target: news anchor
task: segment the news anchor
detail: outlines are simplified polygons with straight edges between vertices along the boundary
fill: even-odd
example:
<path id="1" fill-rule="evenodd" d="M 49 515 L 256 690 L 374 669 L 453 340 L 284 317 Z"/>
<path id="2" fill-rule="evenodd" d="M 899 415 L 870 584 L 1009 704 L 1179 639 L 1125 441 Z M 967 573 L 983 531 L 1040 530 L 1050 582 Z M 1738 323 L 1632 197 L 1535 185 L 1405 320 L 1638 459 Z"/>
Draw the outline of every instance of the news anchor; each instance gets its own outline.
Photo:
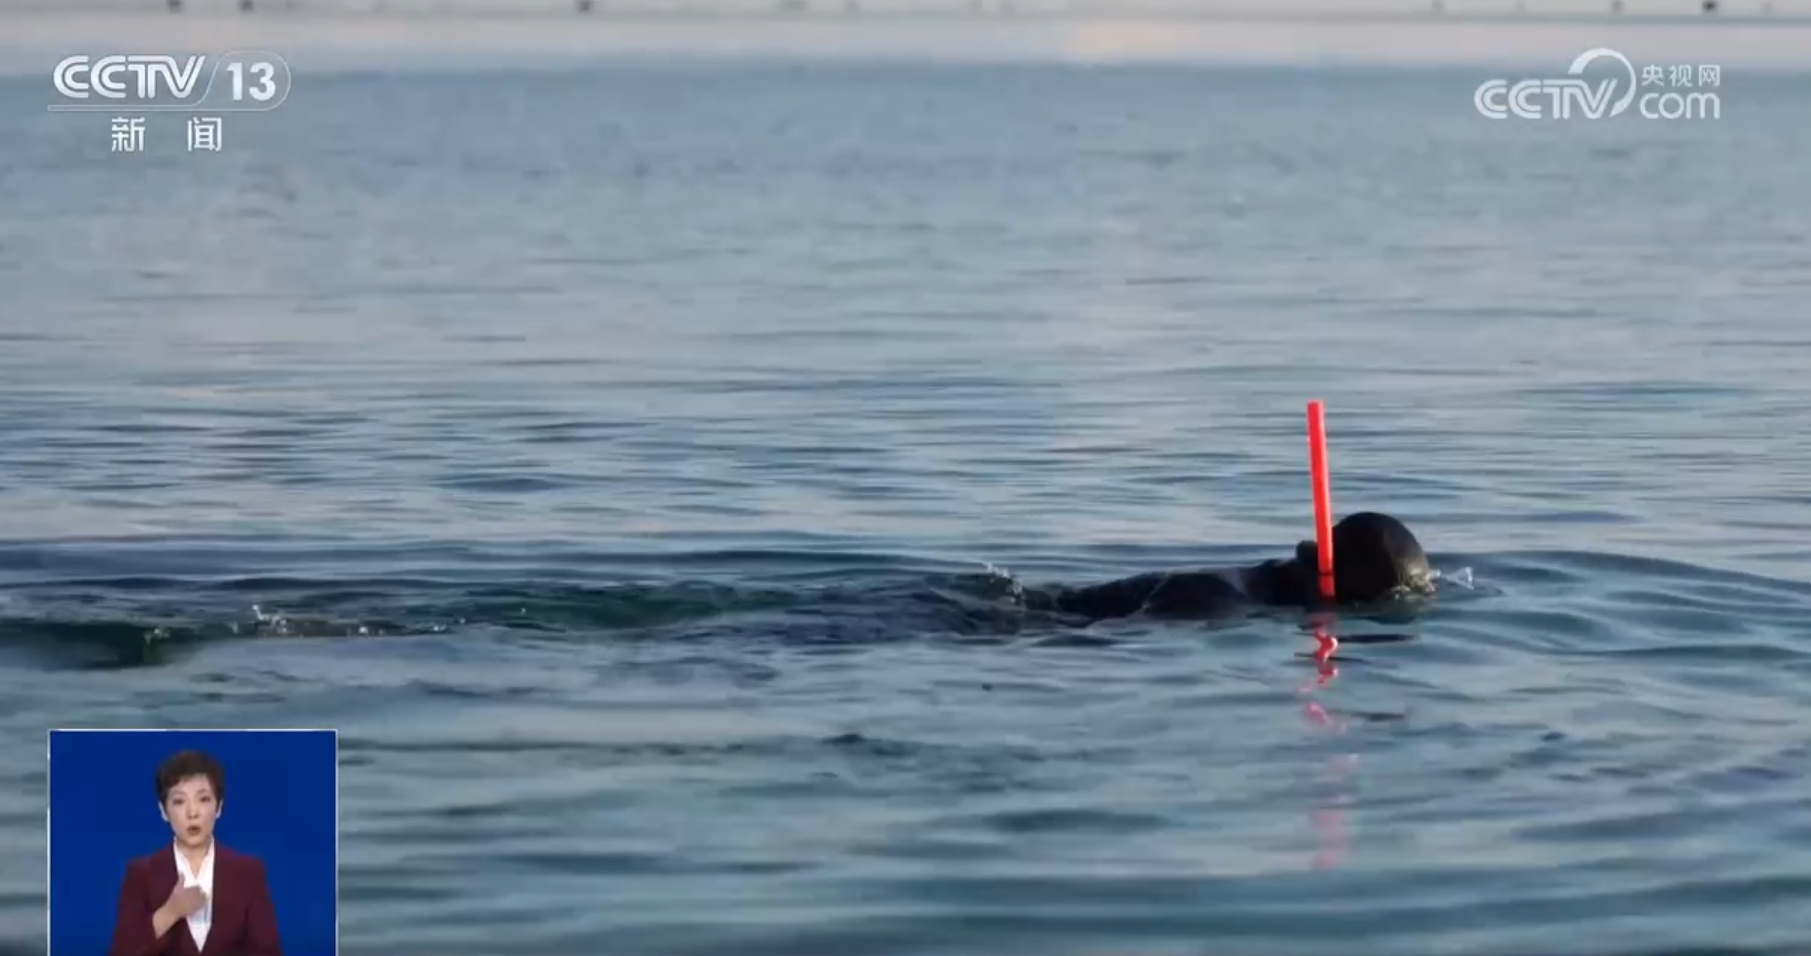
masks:
<path id="1" fill-rule="evenodd" d="M 224 770 L 215 758 L 195 750 L 183 750 L 164 760 L 155 774 L 160 813 L 175 834 L 171 844 L 128 862 L 118 899 L 116 920 L 108 956 L 282 956 L 275 910 L 262 861 L 219 844 L 214 831 L 225 802 Z"/>

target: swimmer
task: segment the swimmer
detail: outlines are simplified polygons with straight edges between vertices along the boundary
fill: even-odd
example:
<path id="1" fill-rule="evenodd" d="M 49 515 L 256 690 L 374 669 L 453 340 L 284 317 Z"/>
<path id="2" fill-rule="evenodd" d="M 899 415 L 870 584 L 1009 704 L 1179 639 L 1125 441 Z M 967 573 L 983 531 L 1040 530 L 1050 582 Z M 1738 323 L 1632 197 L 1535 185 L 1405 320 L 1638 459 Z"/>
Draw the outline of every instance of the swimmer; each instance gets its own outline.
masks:
<path id="1" fill-rule="evenodd" d="M 1027 604 L 1035 610 L 1057 611 L 1096 620 L 1128 617 L 1139 614 L 1160 617 L 1212 617 L 1246 610 L 1254 606 L 1284 606 L 1321 610 L 1330 604 L 1319 592 L 1317 549 L 1314 541 L 1301 541 L 1291 559 L 1273 559 L 1254 566 L 1228 569 L 1155 572 L 1076 589 L 1061 589 L 1049 594 L 1027 594 Z M 1419 542 L 1403 523 L 1382 513 L 1362 512 L 1346 516 L 1332 530 L 1336 606 L 1360 605 L 1433 590 L 1433 571 Z"/>

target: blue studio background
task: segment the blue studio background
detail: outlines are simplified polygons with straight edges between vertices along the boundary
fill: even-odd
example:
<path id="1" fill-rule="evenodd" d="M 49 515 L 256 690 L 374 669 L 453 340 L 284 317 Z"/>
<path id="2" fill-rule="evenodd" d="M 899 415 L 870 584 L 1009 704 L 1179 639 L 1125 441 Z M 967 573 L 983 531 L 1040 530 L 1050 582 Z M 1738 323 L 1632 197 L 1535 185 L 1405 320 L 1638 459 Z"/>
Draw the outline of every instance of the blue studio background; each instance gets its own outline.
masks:
<path id="1" fill-rule="evenodd" d="M 180 749 L 198 749 L 213 755 L 223 766 L 225 796 L 214 834 L 219 844 L 260 858 L 265 866 L 285 956 L 334 956 L 336 931 L 336 744 L 332 731 L 53 731 L 50 744 L 50 857 L 51 956 L 104 956 L 110 941 L 126 862 L 171 844 L 174 834 L 159 814 L 154 776 L 159 763 Z"/>

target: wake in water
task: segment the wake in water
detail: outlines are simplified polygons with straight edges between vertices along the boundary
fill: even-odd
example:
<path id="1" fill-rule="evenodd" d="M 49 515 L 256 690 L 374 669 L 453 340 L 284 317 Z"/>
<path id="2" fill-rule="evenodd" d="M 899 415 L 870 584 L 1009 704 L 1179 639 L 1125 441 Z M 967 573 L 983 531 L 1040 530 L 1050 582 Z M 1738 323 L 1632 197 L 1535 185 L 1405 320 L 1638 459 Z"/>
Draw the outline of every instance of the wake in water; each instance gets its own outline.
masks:
<path id="1" fill-rule="evenodd" d="M 158 664 L 207 642 L 255 639 L 368 638 L 524 632 L 574 640 L 672 640 L 725 637 L 805 643 L 865 643 L 932 638 L 973 642 L 1025 638 L 1061 641 L 1086 632 L 1089 640 L 1111 639 L 1112 630 L 1047 607 L 1051 584 L 1030 585 L 1008 570 L 989 563 L 976 573 L 888 570 L 858 566 L 773 575 L 770 560 L 751 562 L 742 583 L 696 580 L 624 581 L 596 584 L 461 581 L 444 577 L 405 575 L 348 580 L 307 577 L 70 577 L 0 586 L 0 647 L 93 667 Z M 1468 568 L 1438 578 L 1442 587 L 1472 587 Z M 1253 610 L 1252 616 L 1287 624 L 1298 616 Z M 649 561 L 674 563 L 673 555 Z"/>
<path id="2" fill-rule="evenodd" d="M 131 666 L 160 663 L 209 642 L 257 639 L 370 638 L 446 635 L 477 638 L 517 633 L 563 640 L 659 641 L 721 638 L 807 644 L 854 644 L 913 640 L 1111 642 L 1147 626 L 1142 620 L 1090 622 L 1052 608 L 1044 597 L 1067 582 L 1028 582 L 1004 567 L 985 562 L 978 571 L 932 569 L 902 557 L 764 553 L 651 555 L 638 562 L 657 572 L 635 576 L 595 573 L 579 566 L 537 569 L 535 576 L 555 583 L 520 580 L 518 574 L 474 574 L 471 568 L 424 573 L 361 576 L 83 575 L 0 577 L 0 653 L 22 653 L 54 666 Z M 1325 619 L 1287 608 L 1258 608 L 1214 622 L 1184 622 L 1193 631 L 1256 625 L 1297 640 L 1305 629 L 1333 627 L 1342 644 L 1376 643 L 1390 635 L 1366 635 L 1369 624 L 1389 625 L 1393 635 L 1436 614 L 1447 631 L 1469 629 L 1458 609 L 1503 595 L 1506 585 L 1553 606 L 1550 625 L 1524 641 L 1638 652 L 1707 646 L 1699 642 L 1608 640 L 1595 606 L 1618 595 L 1593 594 L 1592 580 L 1624 579 L 1634 569 L 1655 578 L 1652 587 L 1635 589 L 1619 620 L 1687 620 L 1683 615 L 1795 615 L 1811 604 L 1811 585 L 1591 553 L 1477 558 L 1492 566 L 1491 583 L 1479 583 L 1469 561 L 1450 560 L 1433 571 L 1433 595 Z M 1711 652 L 1745 645 L 1725 638 Z"/>

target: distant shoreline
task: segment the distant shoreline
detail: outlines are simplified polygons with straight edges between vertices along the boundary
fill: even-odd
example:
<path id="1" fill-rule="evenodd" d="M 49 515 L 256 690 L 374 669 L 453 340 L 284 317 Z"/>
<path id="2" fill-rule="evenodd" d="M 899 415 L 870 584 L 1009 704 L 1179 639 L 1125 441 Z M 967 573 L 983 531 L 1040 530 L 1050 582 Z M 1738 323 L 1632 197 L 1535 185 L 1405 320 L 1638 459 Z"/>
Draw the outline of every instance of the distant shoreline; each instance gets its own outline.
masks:
<path id="1" fill-rule="evenodd" d="M 609 56 L 710 57 L 1031 62 L 1419 66 L 1489 66 L 1558 74 L 1582 51 L 1606 45 L 1646 64 L 1717 64 L 1736 69 L 1801 71 L 1811 69 L 1811 15 L 1709 16 L 1377 12 L 1325 14 L 1230 11 L 1185 15 L 1122 10 L 1110 16 L 1035 9 L 1016 12 L 894 9 L 773 11 L 721 8 L 712 10 L 468 11 L 434 14 L 417 11 L 320 11 L 298 6 L 295 10 L 97 13 L 0 10 L 0 73 L 35 74 L 70 53 L 271 51 L 313 70 L 364 65 L 386 67 L 423 59 L 484 57 L 527 60 Z"/>
<path id="2" fill-rule="evenodd" d="M 592 10 L 580 11 L 571 5 L 541 8 L 480 8 L 444 11 L 376 6 L 368 9 L 334 8 L 315 3 L 265 0 L 248 13 L 227 9 L 168 11 L 142 1 L 77 9 L 48 0 L 0 4 L 0 20 L 12 17 L 189 19 L 239 22 L 258 19 L 309 21 L 332 20 L 536 21 L 663 22 L 856 22 L 919 21 L 942 22 L 1099 22 L 1329 25 L 1346 24 L 1462 24 L 1606 26 L 1669 26 L 1708 29 L 1759 26 L 1811 27 L 1811 12 L 1615 13 L 1604 11 L 1537 11 L 1397 9 L 1312 11 L 1298 10 L 1139 8 L 1104 2 L 1054 6 L 1031 0 L 954 0 L 935 6 L 890 0 L 778 0 L 760 5 L 666 0 L 599 0 Z"/>

